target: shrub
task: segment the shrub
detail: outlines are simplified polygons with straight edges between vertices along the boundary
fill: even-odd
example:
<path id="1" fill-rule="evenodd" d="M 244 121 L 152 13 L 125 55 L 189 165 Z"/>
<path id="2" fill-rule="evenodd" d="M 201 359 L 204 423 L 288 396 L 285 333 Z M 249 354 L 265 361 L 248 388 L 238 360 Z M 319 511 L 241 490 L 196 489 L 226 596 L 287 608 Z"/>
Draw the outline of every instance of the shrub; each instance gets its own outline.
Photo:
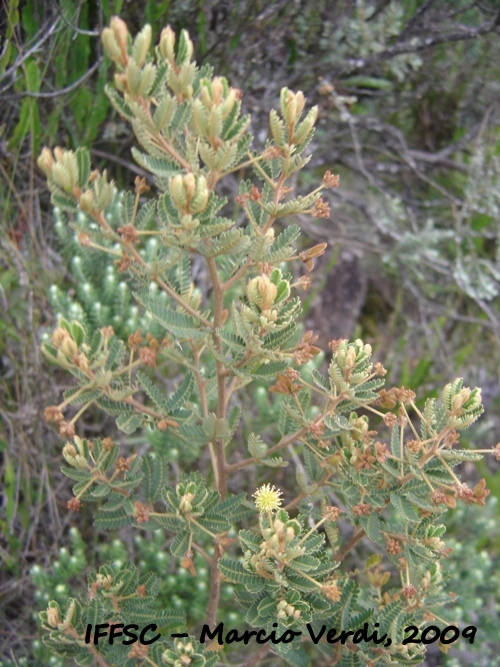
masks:
<path id="1" fill-rule="evenodd" d="M 477 461 L 486 450 L 500 457 L 500 450 L 459 449 L 460 433 L 482 414 L 481 390 L 465 388 L 460 378 L 445 386 L 440 401 L 429 399 L 420 411 L 413 391 L 403 387 L 383 388 L 386 371 L 363 341 L 331 340 L 326 372 L 311 361 L 319 354 L 315 335 L 297 327 L 302 305 L 296 291 L 309 287 L 315 259 L 323 253 L 327 244 L 297 250 L 299 227 L 287 221 L 294 216 L 329 217 L 322 190 L 338 186 L 338 178 L 327 172 L 320 185 L 304 196 L 293 196 L 291 184 L 307 164 L 306 150 L 313 136 L 317 109 L 306 111 L 304 94 L 282 89 L 280 111 L 270 112 L 271 137 L 262 152 L 252 150 L 248 116 L 241 116 L 241 92 L 192 61 L 193 45 L 184 30 L 177 41 L 170 27 L 163 30 L 154 61 L 150 58 L 151 29 L 147 24 L 132 41 L 125 23 L 116 17 L 102 35 L 103 44 L 117 71 L 107 94 L 118 113 L 131 123 L 142 150 L 133 149 L 134 158 L 152 177 L 157 196 L 151 196 L 147 179 L 137 178 L 134 192 L 117 193 L 106 172 L 92 171 L 88 150 L 44 149 L 37 163 L 47 176 L 54 206 L 63 211 L 88 257 L 88 271 L 104 252 L 129 279 L 145 327 L 127 335 L 123 323 L 102 325 L 98 318 L 62 319 L 43 349 L 49 359 L 71 373 L 77 381 L 60 404 L 47 407 L 46 420 L 56 423 L 65 440 L 63 472 L 76 482 L 67 508 L 77 512 L 84 502 L 96 502 L 95 529 L 115 531 L 128 526 L 163 532 L 178 569 L 198 578 L 195 555 L 207 561 L 208 601 L 205 617 L 187 619 L 182 611 L 157 598 L 161 583 L 153 571 L 111 561 L 89 575 L 89 598 L 52 601 L 40 616 L 49 649 L 82 665 L 216 665 L 223 640 L 227 663 L 240 663 L 250 647 L 235 646 L 245 629 L 222 628 L 229 608 L 221 602 L 221 582 L 229 582 L 255 635 L 286 639 L 262 644 L 246 664 L 253 664 L 271 651 L 294 665 L 306 665 L 313 656 L 337 665 L 418 664 L 425 656 L 425 643 L 404 643 L 406 627 L 432 624 L 434 638 L 446 624 L 437 610 L 454 596 L 446 588 L 443 512 L 462 501 L 483 506 L 488 493 L 483 480 L 470 490 L 452 469 L 464 461 Z M 181 467 L 160 451 L 120 453 L 119 437 L 88 438 L 76 432 L 77 423 L 92 405 L 115 417 L 118 428 L 126 437 L 145 427 L 164 434 L 163 448 L 182 450 Z M 152 644 L 91 641 L 96 624 L 157 626 L 160 637 Z M 267 388 L 267 425 L 249 404 L 247 386 L 254 381 Z M 228 174 L 252 170 L 253 178 L 243 179 L 230 207 L 219 186 Z M 325 624 L 343 634 L 333 642 L 320 629 Z M 201 285 L 193 281 L 193 266 L 206 266 Z M 283 469 L 293 462 L 298 475 L 286 476 Z M 462 635 L 473 642 L 475 630 L 470 626 Z M 71 406 L 80 406 L 71 418 L 64 415 Z M 120 435 L 124 448 L 132 442 Z"/>

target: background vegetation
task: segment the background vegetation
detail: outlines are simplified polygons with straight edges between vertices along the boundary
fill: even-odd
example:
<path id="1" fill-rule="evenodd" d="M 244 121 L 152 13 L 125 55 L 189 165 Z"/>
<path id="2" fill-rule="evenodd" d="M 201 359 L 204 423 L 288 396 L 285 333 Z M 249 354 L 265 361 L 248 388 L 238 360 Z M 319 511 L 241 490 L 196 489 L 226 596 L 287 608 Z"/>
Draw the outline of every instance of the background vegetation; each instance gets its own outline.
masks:
<path id="1" fill-rule="evenodd" d="M 190 30 L 200 64 L 207 60 L 235 86 L 245 89 L 244 108 L 252 112 L 255 136 L 263 146 L 269 109 L 276 104 L 281 86 L 304 90 L 310 104 L 319 104 L 321 117 L 313 149 L 312 176 L 321 176 L 327 168 L 340 175 L 341 187 L 331 193 L 331 220 L 312 224 L 301 220 L 309 237 L 330 243 L 318 273 L 324 280 L 308 301 L 307 327 L 319 331 L 323 348 L 331 338 L 359 336 L 373 345 L 375 358 L 390 370 L 392 381 L 416 389 L 421 400 L 434 395 L 437 386 L 460 374 L 469 386 L 482 385 L 486 414 L 467 437 L 491 445 L 499 439 L 498 322 L 500 163 L 498 114 L 500 14 L 495 0 L 446 2 L 442 0 L 257 2 L 80 0 L 0 0 L 0 369 L 0 452 L 3 478 L 0 514 L 1 596 L 0 661 L 4 666 L 57 664 L 36 639 L 36 612 L 49 599 L 77 590 L 88 565 L 127 557 L 156 569 L 180 606 L 190 599 L 205 608 L 204 590 L 193 589 L 188 579 L 169 580 L 169 561 L 156 542 L 122 533 L 111 544 L 89 529 L 89 515 L 80 514 L 78 530 L 68 528 L 69 482 L 59 473 L 61 440 L 42 420 L 43 409 L 66 387 L 67 378 L 45 365 L 38 349 L 44 333 L 52 327 L 57 315 L 80 307 L 87 317 L 119 317 L 126 327 L 135 306 L 125 293 L 119 300 L 112 289 L 101 313 L 93 313 L 92 279 L 99 292 L 106 275 L 86 273 L 71 242 L 54 224 L 46 183 L 34 164 L 42 145 L 89 146 L 96 166 L 107 164 L 120 188 L 142 171 L 131 161 L 132 134 L 110 107 L 103 89 L 110 74 L 99 43 L 100 31 L 114 13 L 122 15 L 133 32 L 149 21 L 155 38 L 166 24 Z M 499 627 L 498 568 L 500 557 L 499 509 L 492 501 L 480 522 L 475 507 L 452 520 L 452 538 L 467 544 L 452 555 L 456 591 L 463 595 L 455 612 L 483 632 L 480 655 L 429 656 L 429 664 L 494 664 L 493 649 Z M 494 496 L 500 495 L 499 465 L 487 460 L 479 468 Z M 269 410 L 264 387 L 248 398 L 248 409 Z M 110 426 L 91 414 L 85 427 L 90 435 Z M 135 445 L 161 446 L 146 432 Z M 477 471 L 465 469 L 462 474 L 473 482 Z"/>

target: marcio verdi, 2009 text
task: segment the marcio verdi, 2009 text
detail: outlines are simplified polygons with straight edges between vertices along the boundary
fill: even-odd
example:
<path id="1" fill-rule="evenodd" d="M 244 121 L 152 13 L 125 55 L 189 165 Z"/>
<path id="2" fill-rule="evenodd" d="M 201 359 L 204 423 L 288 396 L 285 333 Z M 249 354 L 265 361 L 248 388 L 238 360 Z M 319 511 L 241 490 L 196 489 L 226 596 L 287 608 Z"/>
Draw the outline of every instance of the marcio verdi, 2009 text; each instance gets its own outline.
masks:
<path id="1" fill-rule="evenodd" d="M 243 642 L 246 646 L 252 638 L 258 644 L 270 643 L 275 644 L 287 644 L 302 636 L 304 632 L 288 629 L 278 635 L 276 630 L 268 631 L 264 629 L 254 630 L 246 630 L 240 634 L 237 629 L 230 629 L 224 633 L 224 623 L 220 622 L 212 632 L 207 624 L 203 625 L 199 640 L 200 644 L 217 639 L 219 645 Z M 150 645 L 162 637 L 160 633 L 153 636 L 157 629 L 156 624 L 150 624 L 140 630 L 137 624 L 113 624 L 105 623 L 96 625 L 93 633 L 91 624 L 87 625 L 84 643 L 97 645 L 100 638 L 108 637 L 108 644 L 113 645 L 117 637 L 123 637 L 121 642 L 124 646 L 138 642 L 143 645 Z M 363 626 L 355 630 L 342 630 L 338 632 L 336 628 L 327 629 L 326 624 L 316 630 L 307 622 L 306 626 L 310 641 L 316 644 L 323 640 L 330 644 L 339 643 L 345 645 L 348 640 L 354 644 L 367 643 L 372 642 L 377 645 L 391 646 L 392 640 L 386 633 L 378 636 L 379 623 L 373 623 L 374 631 L 370 632 L 369 625 L 366 621 Z M 468 626 L 461 631 L 455 626 L 450 625 L 443 629 L 432 625 L 421 630 L 415 626 L 410 626 L 404 629 L 406 635 L 401 644 L 430 644 L 439 640 L 442 644 L 452 644 L 461 636 L 473 644 L 477 630 L 476 626 Z M 188 638 L 188 633 L 170 634 L 171 638 Z M 278 628 L 278 623 L 272 623 L 274 628 Z"/>

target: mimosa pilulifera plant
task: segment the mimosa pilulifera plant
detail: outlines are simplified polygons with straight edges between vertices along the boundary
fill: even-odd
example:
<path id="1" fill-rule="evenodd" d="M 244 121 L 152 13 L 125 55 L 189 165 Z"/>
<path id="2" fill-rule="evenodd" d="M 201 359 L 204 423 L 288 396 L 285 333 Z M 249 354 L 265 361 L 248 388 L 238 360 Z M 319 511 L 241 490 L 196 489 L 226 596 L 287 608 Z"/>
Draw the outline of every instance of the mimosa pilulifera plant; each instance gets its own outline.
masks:
<path id="1" fill-rule="evenodd" d="M 334 665 L 419 664 L 425 655 L 425 644 L 404 643 L 406 627 L 446 626 L 438 611 L 454 594 L 446 591 L 443 562 L 447 554 L 440 516 L 459 502 L 483 504 L 488 493 L 483 481 L 470 490 L 452 469 L 464 461 L 477 461 L 486 450 L 500 457 L 500 450 L 459 449 L 460 433 L 482 414 L 480 389 L 466 389 L 459 378 L 445 387 L 440 401 L 432 399 L 419 411 L 412 391 L 403 387 L 384 389 L 385 368 L 372 360 L 371 346 L 360 341 L 331 340 L 329 368 L 323 373 L 311 362 L 319 352 L 314 332 L 299 332 L 300 291 L 309 287 L 315 258 L 324 252 L 326 244 L 297 250 L 299 227 L 289 221 L 295 215 L 330 216 L 323 190 L 338 186 L 338 178 L 327 171 L 318 187 L 305 196 L 293 196 L 291 184 L 309 162 L 305 152 L 313 136 L 317 109 L 305 110 L 305 95 L 282 89 L 280 110 L 270 112 L 270 137 L 263 151 L 252 151 L 248 116 L 241 116 L 241 92 L 192 61 L 193 47 L 186 31 L 177 39 L 167 26 L 151 59 L 152 28 L 146 25 L 133 40 L 124 22 L 115 17 L 101 35 L 104 47 L 117 69 L 107 93 L 117 112 L 132 125 L 142 150 L 133 148 L 133 157 L 152 179 L 137 178 L 134 192 L 117 193 L 106 172 L 92 171 L 88 150 L 44 149 L 37 163 L 46 175 L 58 214 L 63 210 L 88 257 L 106 254 L 130 283 L 141 316 L 153 325 L 120 338 L 111 327 L 62 318 L 43 350 L 49 359 L 74 375 L 76 385 L 65 393 L 63 402 L 45 409 L 46 420 L 57 423 L 64 439 L 65 474 L 76 482 L 67 509 L 78 512 L 84 502 L 94 502 L 96 529 L 164 530 L 166 547 L 181 567 L 197 578 L 194 553 L 208 561 L 209 602 L 199 628 L 187 628 L 181 612 L 154 606 L 159 582 L 130 565 L 106 564 L 90 575 L 88 600 L 69 599 L 65 610 L 53 601 L 41 615 L 47 643 L 56 654 L 73 658 L 80 665 L 210 666 L 217 664 L 252 664 L 272 653 L 295 665 L 307 665 L 311 659 Z M 77 421 L 93 405 L 116 418 L 117 426 L 126 436 L 146 427 L 166 432 L 168 446 L 190 450 L 196 462 L 190 470 L 168 465 L 162 454 L 125 450 L 111 437 L 88 438 L 77 434 Z M 277 417 L 262 434 L 252 431 L 252 414 L 241 411 L 241 397 L 255 381 L 266 383 Z M 223 628 L 225 608 L 219 608 L 221 582 L 230 582 L 254 632 L 238 654 L 245 628 Z M 98 625 L 157 625 L 160 636 L 151 642 L 123 643 L 119 627 L 95 640 L 94 629 Z M 233 172 L 248 173 L 230 210 L 218 184 Z M 203 290 L 193 280 L 193 261 L 204 263 L 208 284 Z M 320 630 L 324 623 L 345 633 L 340 642 Z M 285 477 L 281 469 L 294 464 L 298 475 Z"/>

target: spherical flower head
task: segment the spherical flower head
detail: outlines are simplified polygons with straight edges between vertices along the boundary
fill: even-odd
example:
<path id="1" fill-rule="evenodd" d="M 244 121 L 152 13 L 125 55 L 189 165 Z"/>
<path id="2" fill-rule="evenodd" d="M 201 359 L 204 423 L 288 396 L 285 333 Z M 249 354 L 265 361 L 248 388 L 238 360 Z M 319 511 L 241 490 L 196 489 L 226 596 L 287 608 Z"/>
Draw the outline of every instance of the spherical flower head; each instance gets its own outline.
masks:
<path id="1" fill-rule="evenodd" d="M 260 487 L 254 494 L 255 504 L 261 514 L 274 511 L 280 509 L 282 501 L 281 499 L 282 493 L 281 491 L 273 486 L 267 484 Z"/>

